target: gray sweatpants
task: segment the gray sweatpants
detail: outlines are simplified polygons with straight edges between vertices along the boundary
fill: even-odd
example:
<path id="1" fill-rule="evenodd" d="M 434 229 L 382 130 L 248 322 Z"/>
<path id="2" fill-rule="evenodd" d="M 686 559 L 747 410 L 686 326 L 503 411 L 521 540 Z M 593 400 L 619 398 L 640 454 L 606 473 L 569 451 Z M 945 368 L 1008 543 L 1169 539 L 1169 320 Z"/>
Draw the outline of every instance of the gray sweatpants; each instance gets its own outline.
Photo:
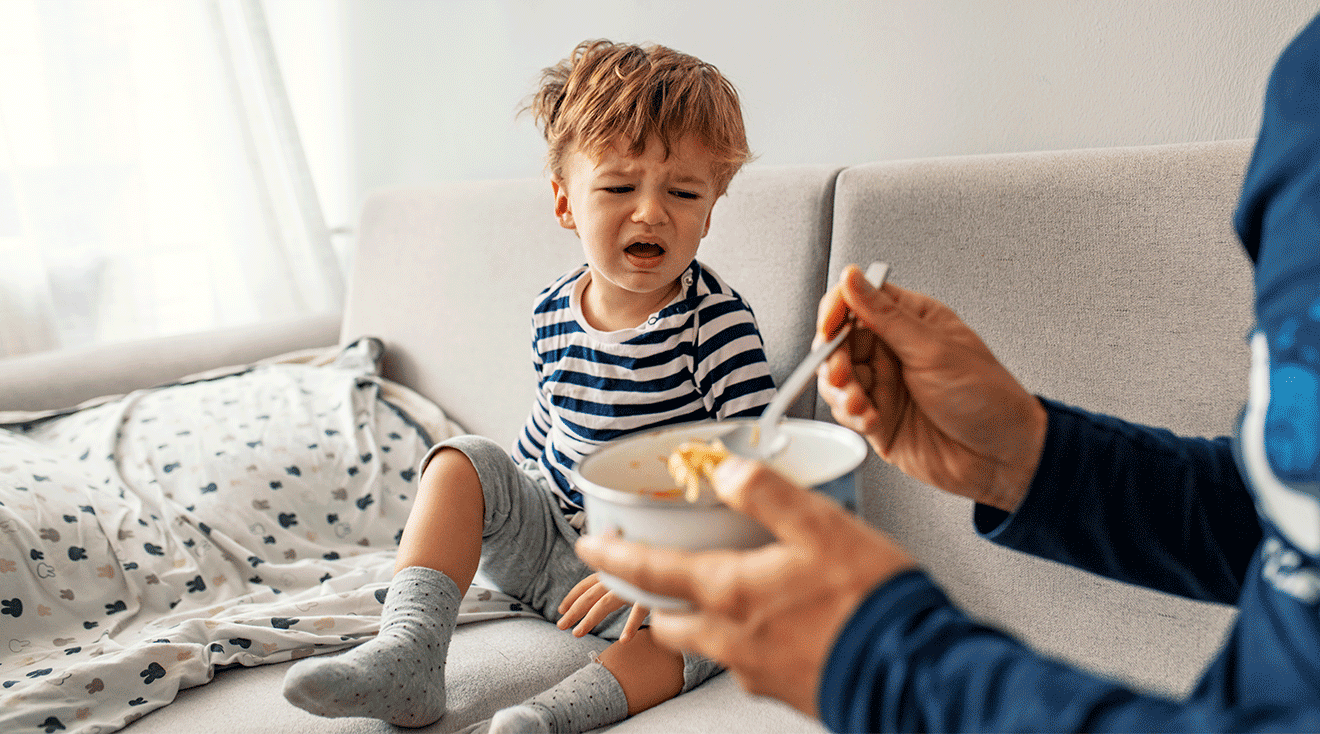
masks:
<path id="1" fill-rule="evenodd" d="M 439 450 L 448 447 L 462 451 L 475 467 L 483 489 L 485 508 L 480 570 L 504 592 L 520 600 L 553 622 L 561 618 L 557 607 L 573 587 L 592 572 L 575 554 L 574 544 L 580 535 L 568 522 L 549 489 L 549 480 L 535 462 L 515 463 L 506 450 L 489 439 L 468 435 L 453 438 L 433 446 L 421 463 L 422 470 Z M 630 607 L 626 606 L 613 613 L 592 630 L 594 635 L 615 641 L 622 632 Z"/>

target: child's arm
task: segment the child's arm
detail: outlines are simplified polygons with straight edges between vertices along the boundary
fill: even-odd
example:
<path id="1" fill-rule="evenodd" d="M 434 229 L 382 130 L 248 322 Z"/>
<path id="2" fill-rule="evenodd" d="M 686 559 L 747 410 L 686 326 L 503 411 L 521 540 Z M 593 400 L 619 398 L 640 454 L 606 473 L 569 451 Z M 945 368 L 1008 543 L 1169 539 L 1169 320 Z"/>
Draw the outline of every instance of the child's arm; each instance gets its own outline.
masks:
<path id="1" fill-rule="evenodd" d="M 597 574 L 593 573 L 582 580 L 569 592 L 559 606 L 558 611 L 562 616 L 556 625 L 562 630 L 574 625 L 573 634 L 578 637 L 586 635 L 610 614 L 629 603 L 619 598 L 598 580 Z M 620 637 L 620 641 L 627 641 L 639 630 L 649 613 L 649 608 L 634 604 L 624 629 Z"/>
<path id="2" fill-rule="evenodd" d="M 734 417 L 758 416 L 775 395 L 775 387 L 765 354 L 763 342 L 752 311 L 741 299 L 731 297 L 702 308 L 704 318 L 698 331 L 696 348 L 697 360 L 695 378 L 705 400 L 707 409 L 718 421 Z"/>

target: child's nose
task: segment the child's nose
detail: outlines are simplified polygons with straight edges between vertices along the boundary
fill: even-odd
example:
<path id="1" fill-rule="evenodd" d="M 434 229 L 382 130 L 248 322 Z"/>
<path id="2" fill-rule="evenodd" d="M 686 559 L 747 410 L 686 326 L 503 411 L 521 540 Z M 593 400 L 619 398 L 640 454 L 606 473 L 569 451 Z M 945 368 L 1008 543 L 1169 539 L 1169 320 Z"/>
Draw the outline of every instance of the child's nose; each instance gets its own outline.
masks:
<path id="1" fill-rule="evenodd" d="M 657 194 L 644 194 L 638 198 L 636 208 L 633 215 L 633 221 L 651 226 L 656 226 L 662 224 L 667 220 L 661 196 Z"/>

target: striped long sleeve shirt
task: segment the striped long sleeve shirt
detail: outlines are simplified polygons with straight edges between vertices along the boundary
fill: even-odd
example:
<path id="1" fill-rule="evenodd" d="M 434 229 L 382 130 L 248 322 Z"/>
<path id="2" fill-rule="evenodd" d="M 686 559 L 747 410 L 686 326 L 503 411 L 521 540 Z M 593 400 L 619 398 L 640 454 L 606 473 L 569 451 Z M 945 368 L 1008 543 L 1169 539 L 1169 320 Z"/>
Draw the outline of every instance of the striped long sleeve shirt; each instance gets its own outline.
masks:
<path id="1" fill-rule="evenodd" d="M 584 264 L 560 277 L 537 296 L 532 319 L 533 362 L 537 376 L 536 402 L 511 454 L 517 460 L 535 459 L 553 481 L 552 488 L 566 514 L 575 515 L 582 507 L 581 493 L 572 486 L 568 475 L 575 464 L 599 445 L 635 431 L 700 420 L 759 415 L 775 391 L 754 315 L 744 300 L 710 269 L 695 261 L 683 275 L 680 294 L 638 327 L 610 332 L 599 332 L 586 323 L 579 304 L 589 270 Z"/>

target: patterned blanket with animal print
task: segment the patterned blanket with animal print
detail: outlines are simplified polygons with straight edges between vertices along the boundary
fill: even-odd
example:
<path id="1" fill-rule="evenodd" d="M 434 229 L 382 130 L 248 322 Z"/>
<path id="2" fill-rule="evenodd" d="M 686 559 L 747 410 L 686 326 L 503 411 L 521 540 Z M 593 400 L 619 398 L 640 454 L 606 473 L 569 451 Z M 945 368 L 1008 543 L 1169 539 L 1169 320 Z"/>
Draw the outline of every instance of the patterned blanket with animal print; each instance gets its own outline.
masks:
<path id="1" fill-rule="evenodd" d="M 386 395 L 391 385 L 375 374 L 381 346 L 374 340 L 360 340 L 326 365 L 270 364 L 227 375 L 137 392 L 51 417 L 0 427 L 0 732 L 110 732 L 173 700 L 180 689 L 207 683 L 217 669 L 278 662 L 350 646 L 377 632 L 381 602 L 393 568 L 394 551 L 415 492 L 417 463 L 430 445 L 456 429 L 432 406 L 443 420 L 421 423 Z M 459 622 L 531 614 L 504 594 L 473 586 L 464 602 Z"/>

